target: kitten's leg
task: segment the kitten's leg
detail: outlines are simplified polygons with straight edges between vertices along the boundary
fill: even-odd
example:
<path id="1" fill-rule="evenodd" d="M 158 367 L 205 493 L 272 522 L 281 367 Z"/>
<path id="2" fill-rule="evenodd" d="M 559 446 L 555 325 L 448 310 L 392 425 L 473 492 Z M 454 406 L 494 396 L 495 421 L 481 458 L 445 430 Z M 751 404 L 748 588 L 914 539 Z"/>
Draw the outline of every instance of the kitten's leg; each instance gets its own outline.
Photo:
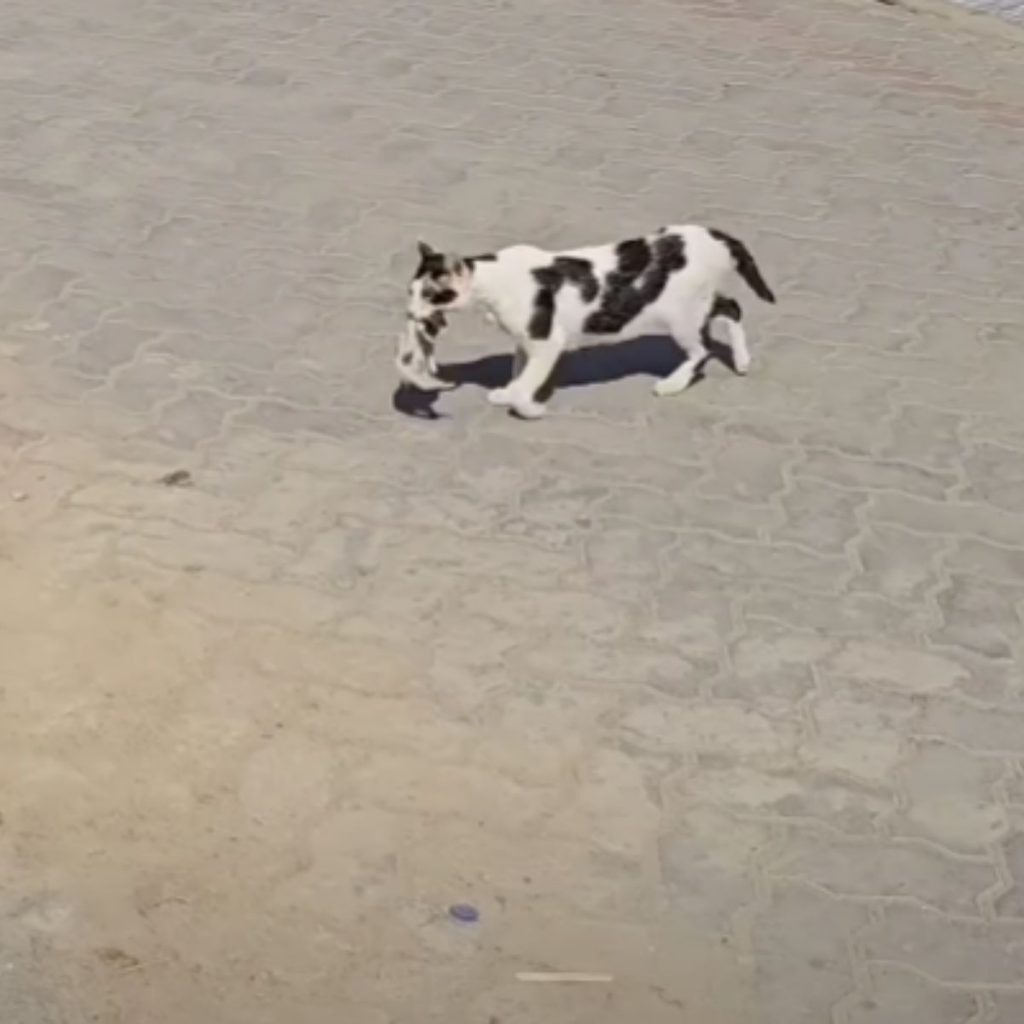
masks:
<path id="1" fill-rule="evenodd" d="M 520 416 L 527 419 L 535 419 L 544 415 L 547 406 L 535 400 L 536 393 L 548 380 L 565 346 L 565 342 L 561 335 L 553 332 L 547 339 L 531 341 L 524 353 L 526 358 L 525 365 L 506 388 L 491 391 L 488 397 L 492 404 L 511 407 Z"/>
<path id="2" fill-rule="evenodd" d="M 677 394 L 686 389 L 692 382 L 696 373 L 708 358 L 708 352 L 702 340 L 702 329 L 706 321 L 706 310 L 701 310 L 699 316 L 692 313 L 681 314 L 671 328 L 671 335 L 683 351 L 684 360 L 677 369 L 654 385 L 654 394 L 660 397 L 665 397 Z"/>

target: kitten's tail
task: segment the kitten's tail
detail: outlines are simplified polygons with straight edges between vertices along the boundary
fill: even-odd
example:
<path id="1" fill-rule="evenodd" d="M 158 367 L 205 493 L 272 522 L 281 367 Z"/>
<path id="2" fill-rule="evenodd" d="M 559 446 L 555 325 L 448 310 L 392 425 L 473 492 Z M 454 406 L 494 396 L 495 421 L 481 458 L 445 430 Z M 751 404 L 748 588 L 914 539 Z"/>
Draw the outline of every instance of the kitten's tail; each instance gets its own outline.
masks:
<path id="1" fill-rule="evenodd" d="M 733 261 L 736 271 L 756 295 L 766 302 L 774 304 L 776 300 L 775 295 L 764 279 L 752 255 L 746 246 L 739 240 L 721 231 L 712 229 L 709 233 L 726 247 Z"/>

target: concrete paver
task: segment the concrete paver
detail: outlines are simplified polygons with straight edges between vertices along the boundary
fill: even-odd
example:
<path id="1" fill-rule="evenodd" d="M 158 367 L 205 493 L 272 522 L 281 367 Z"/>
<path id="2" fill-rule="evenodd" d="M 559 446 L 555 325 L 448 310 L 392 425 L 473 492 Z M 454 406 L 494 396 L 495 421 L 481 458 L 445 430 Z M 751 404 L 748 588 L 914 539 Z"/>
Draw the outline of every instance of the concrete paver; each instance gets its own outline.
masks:
<path id="1" fill-rule="evenodd" d="M 973 10 L 993 13 L 1012 22 L 1024 23 L 1024 4 L 1019 0 L 956 0 Z"/>
<path id="2" fill-rule="evenodd" d="M 0 466 L 0 634 L 0 1003 L 12 1024 L 80 1022 L 609 1022 L 732 1024 L 977 1024 L 1016 1021 L 1024 1004 L 1024 678 L 1024 430 L 1022 426 L 1024 73 L 1019 36 L 974 35 L 924 12 L 866 2 L 523 0 L 309 3 L 97 0 L 86 9 L 40 0 L 13 3 L 0 61 L 8 112 L 0 128 Z M 393 409 L 393 343 L 416 237 L 472 251 L 526 239 L 550 247 L 613 238 L 684 218 L 714 223 L 748 240 L 782 301 L 750 314 L 755 372 L 741 380 L 717 366 L 684 397 L 655 403 L 648 390 L 661 353 L 642 346 L 569 362 L 547 420 L 524 425 L 485 405 L 504 342 L 482 323 L 460 320 L 441 354 L 470 382 L 438 401 L 434 420 Z M 515 981 L 516 970 L 609 971 L 612 985 L 538 986 Z M 480 924 L 456 927 L 445 915 L 455 901 L 480 907 Z M 183 466 L 195 486 L 167 489 L 157 478 Z"/>

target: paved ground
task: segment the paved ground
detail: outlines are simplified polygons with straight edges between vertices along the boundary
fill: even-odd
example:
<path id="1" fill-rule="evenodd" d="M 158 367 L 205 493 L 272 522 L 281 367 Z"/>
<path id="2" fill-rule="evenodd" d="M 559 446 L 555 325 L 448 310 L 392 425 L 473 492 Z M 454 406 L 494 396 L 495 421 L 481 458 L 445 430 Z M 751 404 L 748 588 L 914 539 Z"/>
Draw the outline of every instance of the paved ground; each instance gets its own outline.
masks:
<path id="1" fill-rule="evenodd" d="M 1024 23 L 1024 0 L 955 0 L 965 6 L 973 9 L 994 14 L 1010 21 Z"/>
<path id="2" fill-rule="evenodd" d="M 15 2 L 2 46 L 0 354 L 0 701 L 0 1004 L 5 1024 L 450 1024 L 976 1024 L 1024 1020 L 1024 436 L 1023 61 L 1012 43 L 874 2 L 377 0 Z M 757 371 L 744 381 L 716 366 L 692 393 L 658 403 L 648 392 L 662 353 L 640 345 L 568 366 L 547 421 L 521 424 L 490 408 L 473 382 L 439 401 L 433 421 L 392 408 L 392 348 L 416 237 L 474 250 L 525 238 L 555 245 L 611 238 L 682 218 L 705 219 L 747 238 L 783 299 L 775 311 L 748 301 Z M 480 386 L 495 372 L 500 339 L 467 321 L 450 340 L 447 357 Z M 515 981 L 527 969 L 610 971 L 615 982 L 559 988 Z M 445 918 L 455 900 L 479 906 L 480 924 L 460 927 Z M 194 474 L 191 489 L 154 483 L 178 467 Z"/>

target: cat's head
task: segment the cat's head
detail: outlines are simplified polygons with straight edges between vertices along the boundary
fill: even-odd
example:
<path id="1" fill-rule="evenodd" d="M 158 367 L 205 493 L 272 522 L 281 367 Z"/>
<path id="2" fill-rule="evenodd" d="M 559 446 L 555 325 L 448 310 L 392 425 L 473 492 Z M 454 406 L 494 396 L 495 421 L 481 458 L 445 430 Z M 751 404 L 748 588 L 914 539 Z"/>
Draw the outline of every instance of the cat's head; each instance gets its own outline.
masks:
<path id="1" fill-rule="evenodd" d="M 470 302 L 472 287 L 472 266 L 460 257 L 439 252 L 423 241 L 418 244 L 419 264 L 409 286 L 408 314 L 415 319 L 423 322 L 438 312 L 464 308 Z"/>

